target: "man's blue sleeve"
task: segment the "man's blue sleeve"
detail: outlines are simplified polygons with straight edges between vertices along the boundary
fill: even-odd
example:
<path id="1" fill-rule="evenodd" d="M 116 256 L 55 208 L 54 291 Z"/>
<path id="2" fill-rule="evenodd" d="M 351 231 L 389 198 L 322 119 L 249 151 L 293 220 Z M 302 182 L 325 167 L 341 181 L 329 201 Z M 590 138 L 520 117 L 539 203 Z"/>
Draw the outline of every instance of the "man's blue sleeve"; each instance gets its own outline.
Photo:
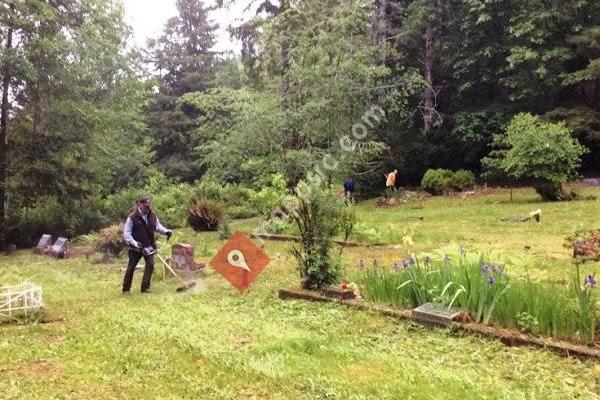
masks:
<path id="1" fill-rule="evenodd" d="M 156 226 L 156 231 L 161 234 L 166 235 L 169 230 L 164 227 L 160 222 L 158 218 L 157 217 Z"/>
<path id="2" fill-rule="evenodd" d="M 125 224 L 124 229 L 124 239 L 128 244 L 132 244 L 132 245 L 136 242 L 132 236 L 132 231 L 133 225 L 132 221 L 130 217 L 128 217 Z"/>

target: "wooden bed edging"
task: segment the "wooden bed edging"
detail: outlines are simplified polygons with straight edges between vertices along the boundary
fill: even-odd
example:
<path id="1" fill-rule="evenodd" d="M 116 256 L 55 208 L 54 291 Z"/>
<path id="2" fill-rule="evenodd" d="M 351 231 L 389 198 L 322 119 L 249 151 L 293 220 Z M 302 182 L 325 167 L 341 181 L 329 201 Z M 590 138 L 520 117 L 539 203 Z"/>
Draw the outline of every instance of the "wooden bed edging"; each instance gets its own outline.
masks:
<path id="1" fill-rule="evenodd" d="M 251 238 L 277 241 L 291 241 L 300 242 L 301 238 L 297 236 L 289 235 L 285 235 L 265 233 L 250 233 Z M 337 240 L 333 240 L 333 242 L 339 245 L 346 247 L 370 247 L 370 244 L 364 244 L 356 242 L 348 241 Z"/>
<path id="2" fill-rule="evenodd" d="M 495 327 L 478 323 L 471 323 L 453 322 L 448 328 L 474 334 L 494 338 L 509 346 L 523 345 L 527 345 L 545 348 L 563 356 L 600 360 L 600 349 L 559 340 L 536 337 L 519 332 L 515 330 Z M 389 317 L 420 322 L 414 319 L 412 315 L 412 310 L 401 310 L 378 304 L 359 300 L 343 300 L 325 297 L 316 291 L 301 289 L 279 289 L 279 299 L 295 299 L 322 302 L 337 302 L 356 309 L 377 312 Z"/>

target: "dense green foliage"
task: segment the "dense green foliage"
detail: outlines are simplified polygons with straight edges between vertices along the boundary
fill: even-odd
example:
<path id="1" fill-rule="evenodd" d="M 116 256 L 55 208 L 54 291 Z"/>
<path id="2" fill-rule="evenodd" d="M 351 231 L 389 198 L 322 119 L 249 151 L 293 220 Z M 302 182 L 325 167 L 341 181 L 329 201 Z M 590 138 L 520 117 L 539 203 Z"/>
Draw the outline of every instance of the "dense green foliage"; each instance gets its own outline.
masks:
<path id="1" fill-rule="evenodd" d="M 587 150 L 571 137 L 569 129 L 563 124 L 543 122 L 537 117 L 527 114 L 519 114 L 512 119 L 506 130 L 506 142 L 510 146 L 501 164 L 502 169 L 507 173 L 518 179 L 524 178 L 532 181 L 533 185 L 544 200 L 559 200 L 563 197 L 562 184 L 576 175 L 582 155 Z"/>
<path id="2" fill-rule="evenodd" d="M 459 170 L 454 172 L 452 178 L 450 182 L 451 187 L 456 190 L 461 191 L 469 188 L 473 188 L 476 182 L 475 175 L 471 171 L 465 170 Z"/>
<path id="3" fill-rule="evenodd" d="M 0 244 L 6 232 L 10 241 L 28 245 L 43 229 L 75 235 L 116 222 L 114 216 L 126 213 L 137 195 L 147 190 L 154 168 L 170 179 L 154 196 L 164 196 L 164 220 L 176 226 L 185 221 L 185 207 L 170 201 L 180 195 L 184 204 L 195 195 L 178 184 L 210 180 L 222 186 L 239 185 L 240 202 L 227 206 L 229 215 L 240 217 L 269 213 L 277 199 L 257 210 L 245 188 L 260 192 L 279 173 L 288 188 L 315 171 L 338 186 L 349 173 L 355 177 L 358 194 L 382 193 L 384 173 L 398 168 L 398 186 L 417 185 L 428 169 L 469 170 L 491 183 L 525 182 L 541 174 L 547 182 L 538 187 L 547 198 L 557 197 L 557 172 L 531 164 L 529 174 L 515 164 L 516 148 L 503 133 L 515 115 L 528 112 L 542 123 L 558 123 L 590 151 L 581 155 L 581 167 L 571 158 L 560 180 L 575 173 L 594 174 L 599 167 L 600 119 L 598 85 L 600 7 L 597 0 L 570 2 L 545 2 L 537 0 L 458 0 L 445 4 L 430 0 L 295 0 L 251 2 L 249 9 L 257 14 L 229 30 L 243 44 L 240 57 L 214 52 L 216 25 L 210 20 L 213 9 L 237 0 L 209 3 L 198 0 L 177 0 L 178 14 L 167 21 L 161 33 L 149 42 L 145 54 L 127 45 L 131 35 L 120 3 L 107 0 L 0 1 L 1 116 L 0 123 Z M 456 190 L 472 185 L 470 176 L 461 175 L 460 182 L 449 185 Z"/>
<path id="4" fill-rule="evenodd" d="M 422 179 L 421 183 L 421 187 L 425 190 L 433 195 L 440 195 L 444 193 L 448 188 L 452 179 L 453 175 L 452 171 L 444 169 L 429 169 L 425 174 Z"/>

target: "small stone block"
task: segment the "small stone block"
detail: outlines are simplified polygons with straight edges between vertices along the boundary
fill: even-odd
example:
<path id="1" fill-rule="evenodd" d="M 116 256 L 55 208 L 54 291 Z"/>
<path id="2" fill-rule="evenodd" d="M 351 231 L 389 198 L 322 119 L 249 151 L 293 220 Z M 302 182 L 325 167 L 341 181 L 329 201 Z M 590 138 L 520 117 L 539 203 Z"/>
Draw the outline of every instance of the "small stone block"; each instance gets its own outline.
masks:
<path id="1" fill-rule="evenodd" d="M 426 303 L 412 310 L 412 315 L 417 321 L 434 324 L 445 325 L 445 326 L 449 325 L 457 318 L 461 315 L 461 310 L 453 307 L 449 309 L 445 305 L 437 303 Z"/>

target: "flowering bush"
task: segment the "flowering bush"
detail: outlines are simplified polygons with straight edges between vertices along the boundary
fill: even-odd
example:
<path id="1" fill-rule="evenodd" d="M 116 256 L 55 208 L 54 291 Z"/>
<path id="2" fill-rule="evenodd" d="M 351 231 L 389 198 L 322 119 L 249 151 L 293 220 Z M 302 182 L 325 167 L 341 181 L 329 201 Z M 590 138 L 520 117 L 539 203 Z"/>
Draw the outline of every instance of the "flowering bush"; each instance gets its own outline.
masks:
<path id="1" fill-rule="evenodd" d="M 596 261 L 600 261 L 600 229 L 594 230 L 579 230 L 566 238 L 565 247 L 573 249 L 573 257 L 579 262 Z"/>

